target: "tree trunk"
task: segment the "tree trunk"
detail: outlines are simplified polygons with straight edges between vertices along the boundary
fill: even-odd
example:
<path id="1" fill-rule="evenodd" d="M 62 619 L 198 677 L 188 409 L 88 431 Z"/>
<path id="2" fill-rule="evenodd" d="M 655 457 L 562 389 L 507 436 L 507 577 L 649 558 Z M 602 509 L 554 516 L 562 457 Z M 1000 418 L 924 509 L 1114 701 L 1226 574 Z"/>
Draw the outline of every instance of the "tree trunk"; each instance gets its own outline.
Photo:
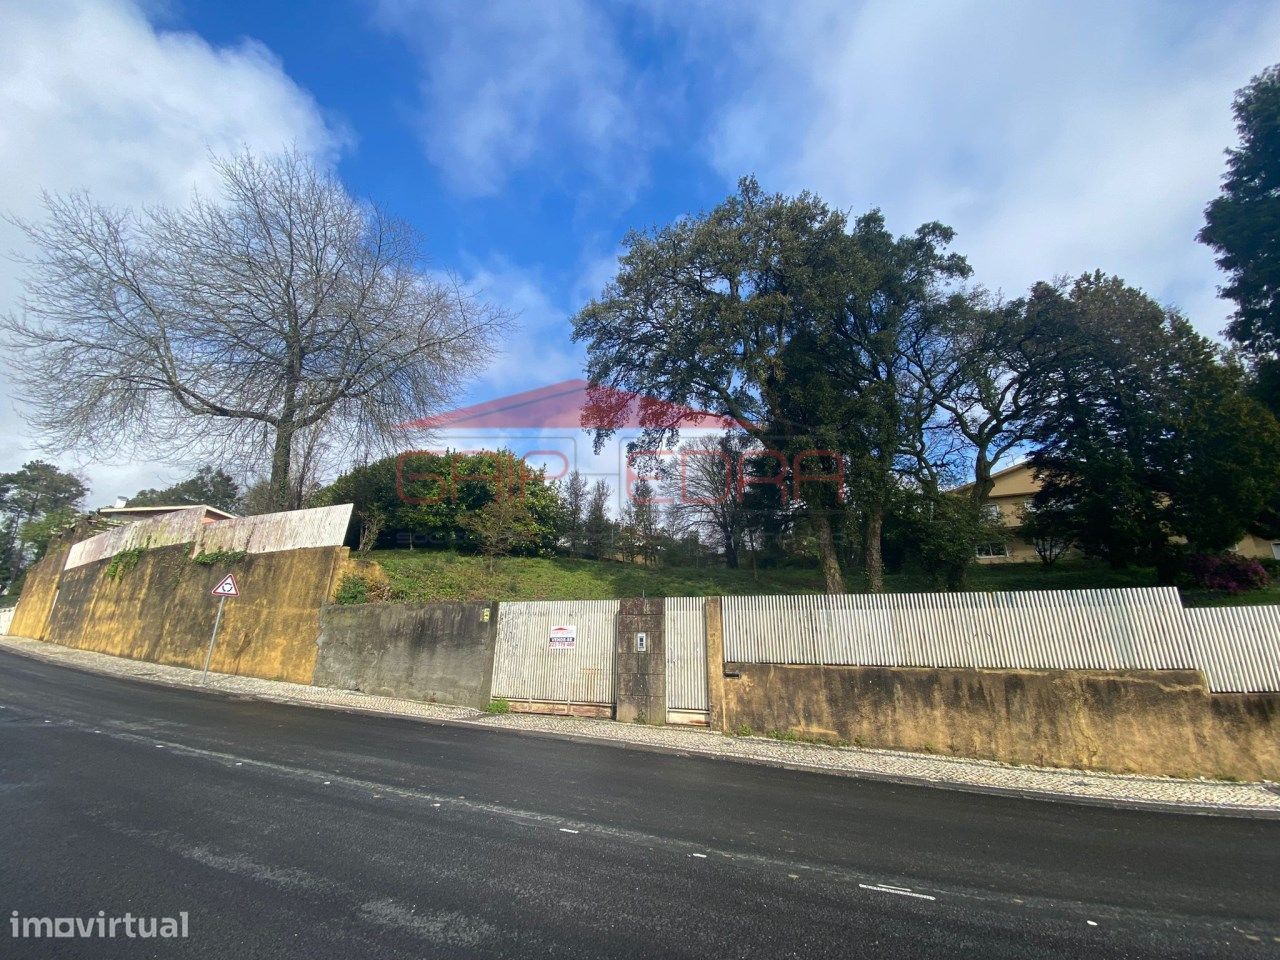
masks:
<path id="1" fill-rule="evenodd" d="M 869 592 L 880 593 L 884 591 L 882 544 L 882 537 L 884 517 L 884 507 L 877 505 L 869 509 L 865 528 L 864 561 Z"/>
<path id="2" fill-rule="evenodd" d="M 994 486 L 992 478 L 992 466 L 985 449 L 980 448 L 975 458 L 974 471 L 974 484 L 971 490 L 973 502 L 980 505 L 986 503 Z"/>
<path id="3" fill-rule="evenodd" d="M 289 510 L 292 499 L 292 488 L 290 480 L 292 454 L 293 424 L 281 424 L 277 429 L 274 447 L 269 484 L 271 495 L 271 506 L 277 511 Z"/>
<path id="4" fill-rule="evenodd" d="M 740 565 L 740 561 L 738 544 L 732 530 L 726 526 L 720 530 L 724 539 L 725 558 L 726 566 L 730 569 L 738 569 Z"/>
<path id="5" fill-rule="evenodd" d="M 819 556 L 822 568 L 826 594 L 845 594 L 846 589 L 840 567 L 833 534 L 830 515 L 822 510 L 812 512 L 812 521 L 816 537 Z"/>

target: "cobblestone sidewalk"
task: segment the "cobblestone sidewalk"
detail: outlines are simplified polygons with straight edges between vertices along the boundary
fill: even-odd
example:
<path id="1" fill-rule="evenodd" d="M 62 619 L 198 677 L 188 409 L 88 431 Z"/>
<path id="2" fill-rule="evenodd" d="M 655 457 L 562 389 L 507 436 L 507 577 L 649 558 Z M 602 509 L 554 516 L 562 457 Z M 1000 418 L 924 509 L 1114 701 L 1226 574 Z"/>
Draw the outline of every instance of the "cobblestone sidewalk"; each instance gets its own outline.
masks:
<path id="1" fill-rule="evenodd" d="M 1280 816 L 1280 789 L 1277 785 L 1133 776 L 1010 765 L 993 762 L 852 747 L 832 747 L 754 737 L 732 737 L 696 728 L 638 726 L 600 720 L 525 714 L 488 715 L 467 707 L 429 703 L 245 677 L 211 673 L 204 686 L 199 671 L 113 657 L 15 637 L 0 637 L 0 648 L 84 670 L 177 687 L 198 688 L 267 700 L 425 720 L 460 722 L 492 728 L 589 739 L 658 750 L 717 757 L 776 766 L 928 784 L 966 790 L 1182 810 L 1186 812 Z"/>

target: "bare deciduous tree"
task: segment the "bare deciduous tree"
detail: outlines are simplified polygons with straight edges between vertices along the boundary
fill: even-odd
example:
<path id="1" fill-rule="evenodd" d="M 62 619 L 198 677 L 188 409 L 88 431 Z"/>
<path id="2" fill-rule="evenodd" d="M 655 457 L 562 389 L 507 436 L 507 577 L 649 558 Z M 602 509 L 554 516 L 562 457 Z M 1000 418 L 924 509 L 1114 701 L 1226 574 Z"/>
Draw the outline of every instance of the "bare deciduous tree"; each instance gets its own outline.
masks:
<path id="1" fill-rule="evenodd" d="M 418 238 L 408 225 L 352 198 L 336 177 L 295 151 L 263 159 L 244 154 L 214 160 L 222 188 L 216 200 L 197 195 L 187 207 L 118 211 L 96 204 L 87 195 L 46 196 L 47 220 L 18 223 L 33 244 L 20 313 L 2 319 L 27 417 L 49 448 L 152 452 L 166 447 L 179 462 L 196 453 L 247 469 L 269 469 L 270 499 L 276 508 L 298 506 L 303 490 L 295 480 L 323 437 L 325 448 L 384 449 L 400 424 L 435 412 L 479 365 L 509 319 L 499 310 L 426 272 Z"/>
<path id="2" fill-rule="evenodd" d="M 679 459 L 664 479 L 664 495 L 689 527 L 706 535 L 706 541 L 721 550 L 728 568 L 738 569 L 748 538 L 751 518 L 738 481 L 744 454 L 755 446 L 748 434 L 736 432 L 715 436 L 704 436 L 686 442 L 679 447 Z"/>

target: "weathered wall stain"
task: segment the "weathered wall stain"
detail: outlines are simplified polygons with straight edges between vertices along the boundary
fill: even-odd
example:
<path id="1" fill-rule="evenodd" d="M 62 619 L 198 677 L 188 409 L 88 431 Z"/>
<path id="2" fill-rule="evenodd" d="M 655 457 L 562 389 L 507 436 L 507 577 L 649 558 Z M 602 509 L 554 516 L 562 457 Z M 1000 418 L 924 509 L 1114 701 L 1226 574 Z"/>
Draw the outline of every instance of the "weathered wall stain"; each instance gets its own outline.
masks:
<path id="1" fill-rule="evenodd" d="M 213 671 L 309 684 L 313 677 L 321 606 L 331 597 L 347 548 L 322 547 L 248 555 L 230 564 L 199 565 L 190 559 L 190 544 L 141 551 L 134 564 L 118 565 L 113 578 L 109 559 L 62 571 L 56 601 L 41 638 L 70 647 L 165 664 L 197 668 L 202 666 L 219 602 L 209 592 L 229 572 L 235 573 L 242 595 L 227 601 L 211 665 Z"/>
<path id="2" fill-rule="evenodd" d="M 489 705 L 497 622 L 497 603 L 439 603 L 418 605 L 376 604 L 326 607 L 322 613 L 314 685 L 361 691 L 376 695 L 458 704 L 481 708 Z"/>
<path id="3" fill-rule="evenodd" d="M 628 598 L 620 601 L 615 634 L 614 670 L 615 674 L 615 714 L 618 721 L 664 724 L 667 716 L 666 677 L 666 643 L 664 623 L 664 600 L 660 598 Z M 638 650 L 636 636 L 642 632 L 645 637 L 645 650 Z"/>
<path id="4" fill-rule="evenodd" d="M 1233 777 L 1244 779 L 1280 779 L 1280 694 L 1210 694 L 1202 676 L 1196 671 L 1013 671 L 757 664 L 725 664 L 721 730 L 795 735 L 874 746 L 1043 765 L 1162 775 Z"/>
<path id="5" fill-rule="evenodd" d="M 10 634 L 35 639 L 44 639 L 49 617 L 57 595 L 60 575 L 70 548 L 69 544 L 53 548 L 28 571 L 10 629 Z"/>

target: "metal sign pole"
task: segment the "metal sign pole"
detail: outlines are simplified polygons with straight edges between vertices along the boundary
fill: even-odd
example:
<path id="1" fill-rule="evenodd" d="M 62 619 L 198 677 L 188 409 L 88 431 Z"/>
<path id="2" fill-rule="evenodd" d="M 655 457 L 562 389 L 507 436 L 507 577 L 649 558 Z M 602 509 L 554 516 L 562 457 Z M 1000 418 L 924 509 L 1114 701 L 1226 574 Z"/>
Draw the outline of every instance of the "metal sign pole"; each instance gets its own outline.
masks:
<path id="1" fill-rule="evenodd" d="M 214 649 L 226 599 L 226 595 L 220 597 L 220 601 L 217 611 L 211 639 L 205 657 L 201 681 L 202 685 L 206 683 L 212 655 Z"/>

